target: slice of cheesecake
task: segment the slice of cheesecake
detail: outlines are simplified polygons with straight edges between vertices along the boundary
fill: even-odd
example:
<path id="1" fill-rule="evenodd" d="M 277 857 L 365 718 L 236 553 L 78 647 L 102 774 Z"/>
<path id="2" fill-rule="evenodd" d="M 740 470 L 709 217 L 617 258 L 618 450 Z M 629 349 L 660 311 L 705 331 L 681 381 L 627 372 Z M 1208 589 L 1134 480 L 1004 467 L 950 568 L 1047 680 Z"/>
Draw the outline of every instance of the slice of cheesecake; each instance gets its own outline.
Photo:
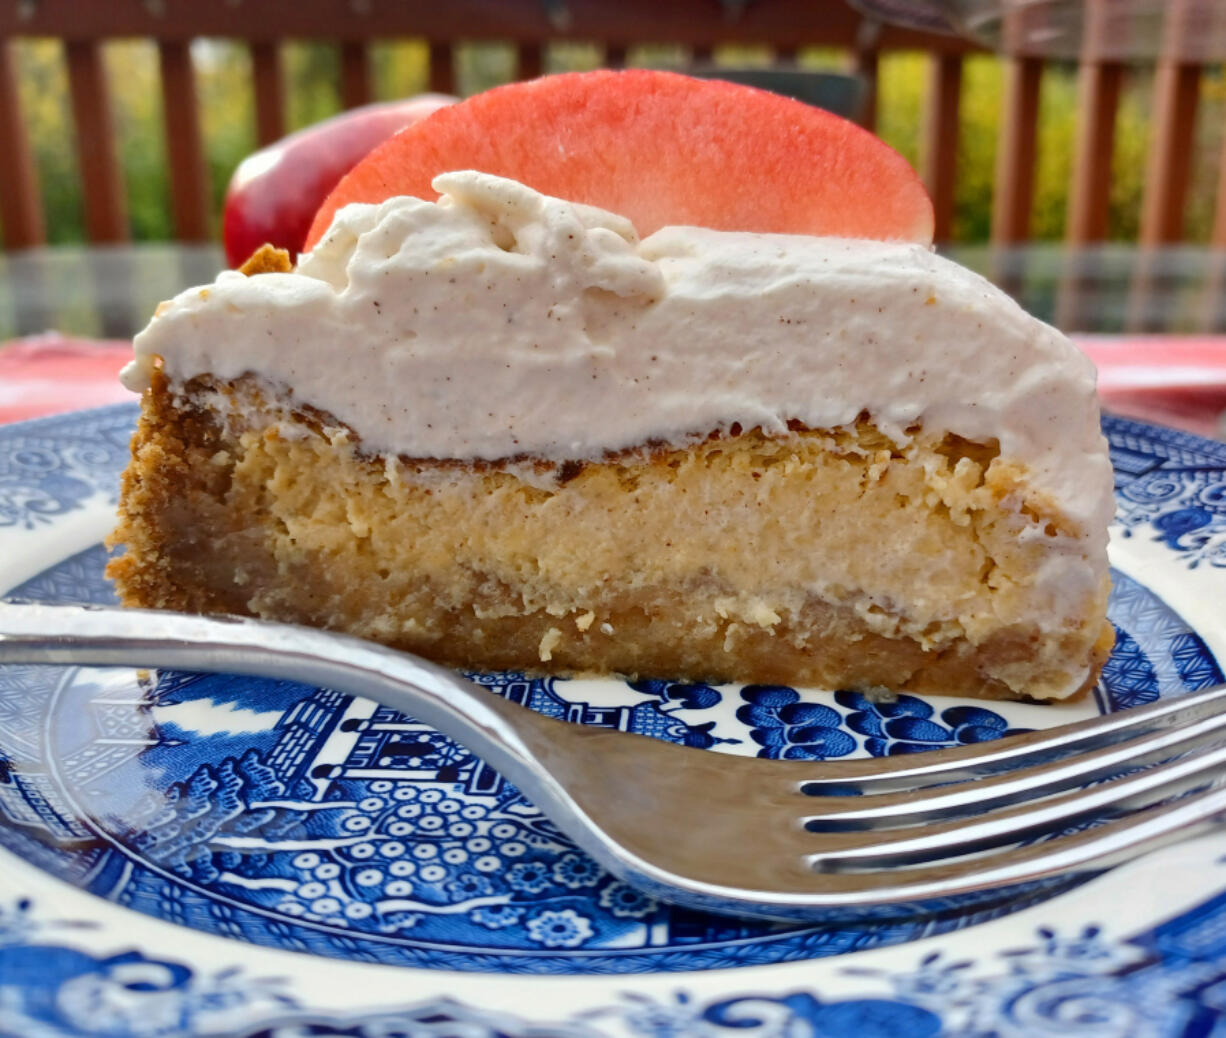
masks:
<path id="1" fill-rule="evenodd" d="M 350 631 L 457 666 L 1047 699 L 1073 697 L 1091 687 L 1108 652 L 1106 530 L 1114 502 L 1091 365 L 1064 336 L 1026 314 L 989 283 L 916 244 L 666 226 L 640 241 L 628 220 L 483 173 L 454 172 L 435 179 L 439 202 L 403 197 L 343 208 L 297 270 L 264 256 L 249 274 L 230 272 L 167 303 L 140 336 L 125 381 L 144 395 L 109 571 L 127 605 L 250 614 Z"/>

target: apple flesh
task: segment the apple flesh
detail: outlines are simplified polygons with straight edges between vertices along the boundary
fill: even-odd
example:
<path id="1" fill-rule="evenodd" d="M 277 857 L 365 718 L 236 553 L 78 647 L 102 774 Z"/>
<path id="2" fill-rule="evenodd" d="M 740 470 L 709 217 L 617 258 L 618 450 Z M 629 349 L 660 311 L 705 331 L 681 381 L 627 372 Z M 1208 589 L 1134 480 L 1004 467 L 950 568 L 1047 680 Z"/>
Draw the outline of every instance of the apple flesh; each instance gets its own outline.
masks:
<path id="1" fill-rule="evenodd" d="M 346 174 L 315 217 L 306 247 L 322 238 L 339 206 L 357 202 L 379 202 L 395 194 L 435 200 L 432 181 L 439 173 L 474 170 L 514 179 L 545 194 L 605 209 L 630 219 L 642 237 L 670 224 L 726 230 L 933 243 L 933 206 L 918 176 L 903 157 L 864 129 L 823 109 L 750 87 L 659 70 L 633 69 L 563 73 L 496 87 L 442 110 L 379 145 Z"/>
<path id="2" fill-rule="evenodd" d="M 294 259 L 301 250 L 317 210 L 342 177 L 369 152 L 398 131 L 416 123 L 458 99 L 446 95 L 428 94 L 397 101 L 376 103 L 353 109 L 294 133 L 242 160 L 228 184 L 224 207 L 223 234 L 227 262 L 234 268 L 240 265 L 265 242 L 288 250 Z"/>

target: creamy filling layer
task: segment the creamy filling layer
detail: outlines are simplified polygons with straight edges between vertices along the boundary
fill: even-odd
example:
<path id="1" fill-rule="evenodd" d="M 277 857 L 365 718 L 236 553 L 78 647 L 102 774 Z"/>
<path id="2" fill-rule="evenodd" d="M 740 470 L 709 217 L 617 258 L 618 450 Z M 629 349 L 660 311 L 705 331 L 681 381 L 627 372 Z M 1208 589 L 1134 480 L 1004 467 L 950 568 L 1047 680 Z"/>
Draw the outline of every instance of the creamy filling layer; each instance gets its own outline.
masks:
<path id="1" fill-rule="evenodd" d="M 918 245 L 668 227 L 641 241 L 622 217 L 539 194 L 515 182 L 472 171 L 437 177 L 438 203 L 403 197 L 342 209 L 324 240 L 290 273 L 250 277 L 226 271 L 210 286 L 182 292 L 136 339 L 136 358 L 123 375 L 129 388 L 144 389 L 158 357 L 173 383 L 207 372 L 227 380 L 251 373 L 292 389 L 296 400 L 329 412 L 355 430 L 373 451 L 421 457 L 495 459 L 527 454 L 556 460 L 596 458 L 611 450 L 740 426 L 778 433 L 793 419 L 812 427 L 838 428 L 865 414 L 900 442 L 915 423 L 1000 445 L 1001 455 L 1028 468 L 1034 492 L 1058 501 L 1073 522 L 1100 539 L 1112 511 L 1111 472 L 1099 427 L 1093 366 L 1062 334 L 1032 318 L 985 280 Z"/>
<path id="2" fill-rule="evenodd" d="M 160 378 L 147 403 L 137 457 L 144 476 L 130 484 L 128 526 L 116 536 L 130 545 L 144 537 L 157 547 L 120 560 L 114 573 L 134 605 L 154 586 L 176 608 L 193 607 L 173 595 L 217 594 L 213 606 L 347 629 L 471 664 L 509 630 L 536 632 L 507 666 L 536 665 L 539 641 L 567 667 L 727 677 L 762 666 L 776 668 L 760 680 L 874 684 L 942 689 L 947 666 L 970 660 L 988 686 L 1046 699 L 1081 691 L 1092 673 L 1105 593 L 1078 541 L 1049 528 L 1054 518 L 999 508 L 1022 474 L 998 464 L 992 452 L 920 429 L 902 449 L 865 421 L 844 432 L 809 430 L 769 438 L 753 431 L 679 448 L 631 452 L 612 461 L 577 466 L 550 485 L 524 482 L 505 466 L 376 457 L 327 416 L 295 413 L 263 393 L 256 379 L 219 387 L 201 379 L 188 385 L 180 402 Z M 660 651 L 678 637 L 680 657 L 659 657 L 657 670 L 618 642 L 627 613 L 652 613 L 658 606 L 675 627 L 658 631 Z M 141 567 L 152 557 L 173 568 L 141 591 Z M 745 638 L 765 654 L 752 668 L 738 654 Z M 470 631 L 472 642 L 457 643 L 457 624 Z"/>

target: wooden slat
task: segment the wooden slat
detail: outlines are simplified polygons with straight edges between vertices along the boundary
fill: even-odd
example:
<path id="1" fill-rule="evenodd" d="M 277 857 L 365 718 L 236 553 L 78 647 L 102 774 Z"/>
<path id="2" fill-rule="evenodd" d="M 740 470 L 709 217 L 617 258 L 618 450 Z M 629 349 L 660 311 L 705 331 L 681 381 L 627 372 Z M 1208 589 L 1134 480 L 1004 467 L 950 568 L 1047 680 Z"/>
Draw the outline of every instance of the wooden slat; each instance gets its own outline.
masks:
<path id="1" fill-rule="evenodd" d="M 249 44 L 252 65 L 255 102 L 257 141 L 262 146 L 273 143 L 286 134 L 286 107 L 284 78 L 280 47 L 275 40 L 256 40 Z"/>
<path id="2" fill-rule="evenodd" d="M 1029 236 L 1034 188 L 1034 176 L 1037 153 L 1037 124 L 1042 63 L 1039 59 L 1028 57 L 1007 58 L 1006 88 L 997 149 L 991 233 L 993 245 L 1004 245 L 1025 241 Z"/>
<path id="3" fill-rule="evenodd" d="M 90 241 L 96 243 L 124 242 L 129 238 L 125 195 L 116 146 L 117 140 L 109 100 L 109 92 L 100 45 L 94 41 L 69 41 L 65 46 L 77 149 L 83 188 L 86 229 Z"/>
<path id="4" fill-rule="evenodd" d="M 1200 67 L 1183 61 L 1194 5 L 1188 0 L 1172 0 L 1164 7 L 1162 51 L 1155 72 L 1151 121 L 1152 133 L 1148 149 L 1136 264 L 1130 288 L 1126 328 L 1134 332 L 1161 331 L 1169 318 L 1162 303 L 1163 258 L 1159 247 L 1181 240 L 1194 144 L 1201 71 Z"/>
<path id="5" fill-rule="evenodd" d="M 1083 36 L 1078 76 L 1077 121 L 1074 161 L 1066 233 L 1068 243 L 1075 246 L 1104 240 L 1107 234 L 1112 161 L 1116 122 L 1124 70 L 1122 63 L 1103 58 L 1110 40 L 1112 0 L 1086 0 Z"/>
<path id="6" fill-rule="evenodd" d="M 624 68 L 627 60 L 627 47 L 623 45 L 608 45 L 605 49 L 605 56 L 604 63 L 607 68 Z"/>
<path id="7" fill-rule="evenodd" d="M 1112 163 L 1116 121 L 1124 70 L 1122 64 L 1088 61 L 1080 66 L 1078 90 L 1078 118 L 1066 237 L 1071 246 L 1103 241 L 1107 237 Z"/>
<path id="8" fill-rule="evenodd" d="M 1204 330 L 1214 332 L 1226 331 L 1226 140 L 1219 154 L 1218 179 L 1215 206 L 1215 216 L 1210 239 L 1212 248 L 1203 292 L 1201 325 Z"/>
<path id="9" fill-rule="evenodd" d="M 1212 250 L 1210 254 L 1207 273 L 1202 293 L 1201 309 L 1202 313 L 1201 326 L 1205 331 L 1220 332 L 1226 329 L 1226 140 L 1224 140 L 1218 158 L 1218 176 L 1215 200 L 1215 213 L 1210 239 Z"/>
<path id="10" fill-rule="evenodd" d="M 937 242 L 949 241 L 952 237 L 959 135 L 959 112 L 963 63 L 959 55 L 943 55 L 932 58 L 925 124 L 922 177 L 934 204 L 934 237 Z"/>
<path id="11" fill-rule="evenodd" d="M 1067 248 L 1056 308 L 1056 325 L 1069 331 L 1094 329 L 1100 317 L 1092 311 L 1094 286 L 1100 276 L 1100 255 L 1092 246 L 1107 239 L 1115 132 L 1124 68 L 1120 62 L 1103 60 L 1104 48 L 1109 40 L 1108 27 L 1111 0 L 1088 0 L 1085 10 L 1082 51 L 1078 74 L 1076 133 L 1066 232 Z"/>
<path id="12" fill-rule="evenodd" d="M 543 46 L 538 43 L 530 43 L 517 46 L 517 75 L 520 80 L 537 78 L 543 74 L 544 64 Z"/>
<path id="13" fill-rule="evenodd" d="M 370 103 L 373 99 L 371 62 L 367 42 L 359 40 L 346 40 L 341 43 L 340 52 L 341 74 L 341 98 L 342 106 L 347 109 L 358 107 Z"/>
<path id="14" fill-rule="evenodd" d="M 711 65 L 714 61 L 714 48 L 710 46 L 693 46 L 690 51 L 692 64 L 702 66 Z"/>
<path id="15" fill-rule="evenodd" d="M 3 238 L 6 249 L 19 249 L 42 244 L 46 241 L 41 201 L 32 153 L 25 127 L 18 90 L 18 80 L 9 41 L 0 38 L 0 219 L 3 223 Z"/>
<path id="16" fill-rule="evenodd" d="M 452 45 L 448 42 L 431 42 L 429 46 L 429 88 L 432 92 L 451 94 L 455 92 L 456 85 Z"/>
<path id="17" fill-rule="evenodd" d="M 172 208 L 177 239 L 185 241 L 203 241 L 209 239 L 209 191 L 194 71 L 189 44 L 185 41 L 163 41 L 158 45 L 163 101 L 163 117 L 169 167 Z"/>
<path id="18" fill-rule="evenodd" d="M 1196 112 L 1199 98 L 1200 66 L 1161 60 L 1155 75 L 1155 94 L 1152 118 L 1153 138 L 1149 150 L 1143 198 L 1139 242 L 1143 246 L 1175 242 L 1181 238 L 1194 141 Z"/>

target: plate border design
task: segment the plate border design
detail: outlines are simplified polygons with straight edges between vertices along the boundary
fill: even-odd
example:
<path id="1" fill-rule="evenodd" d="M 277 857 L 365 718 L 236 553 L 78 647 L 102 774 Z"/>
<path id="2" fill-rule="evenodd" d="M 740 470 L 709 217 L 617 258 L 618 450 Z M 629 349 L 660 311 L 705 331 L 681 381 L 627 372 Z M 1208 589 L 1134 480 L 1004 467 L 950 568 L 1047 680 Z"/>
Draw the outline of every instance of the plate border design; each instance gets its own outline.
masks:
<path id="1" fill-rule="evenodd" d="M 966 930 L 924 939 L 910 969 L 878 970 L 870 964 L 907 952 L 911 944 L 823 960 L 822 981 L 781 988 L 771 979 L 785 970 L 773 965 L 733 975 L 716 993 L 714 974 L 674 974 L 669 994 L 643 993 L 626 974 L 571 976 L 586 991 L 586 1008 L 546 1021 L 526 993 L 521 1013 L 489 1009 L 440 989 L 437 997 L 407 999 L 389 1009 L 336 1011 L 278 986 L 285 978 L 266 976 L 244 960 L 287 953 L 210 937 L 226 953 L 204 963 L 185 963 L 157 951 L 156 922 L 99 898 L 96 915 L 60 912 L 46 891 L 65 884 L 47 875 L 6 903 L 0 893 L 0 1031 L 41 1036 L 109 1034 L 115 1038 L 224 1033 L 246 1038 L 291 1034 L 375 1038 L 399 1028 L 417 1038 L 439 1038 L 463 1032 L 466 1038 L 590 1038 L 595 1035 L 714 1038 L 726 1035 L 886 1036 L 900 1033 L 982 1038 L 1034 1034 L 1116 1036 L 1226 1036 L 1226 859 L 1212 858 L 1214 892 L 1188 909 L 1155 908 L 1145 927 L 1122 939 L 1107 939 L 1097 924 L 1079 924 L 1064 932 L 1046 924 L 1033 928 L 1026 943 L 979 948 Z M 1103 421 L 1120 474 L 1117 533 L 1159 546 L 1210 586 L 1226 586 L 1226 445 L 1108 414 Z M 112 503 L 137 406 L 124 403 L 0 428 L 0 529 L 36 533 L 102 495 Z M 91 1004 L 113 983 L 133 1004 L 110 1005 L 109 1030 L 101 1029 L 102 1018 L 54 1016 L 69 1007 Z M 109 911 L 132 922 L 133 940 L 119 945 L 98 927 Z M 41 962 L 46 982 L 6 980 L 4 965 L 20 962 Z M 163 998 L 154 1014 L 124 1017 L 143 993 Z M 855 978 L 860 995 L 841 995 L 836 977 Z M 427 984 L 445 975 L 401 967 Z M 0 878 L 16 859 L 0 848 Z M 26 1020 L 37 1029 L 15 1030 Z"/>

